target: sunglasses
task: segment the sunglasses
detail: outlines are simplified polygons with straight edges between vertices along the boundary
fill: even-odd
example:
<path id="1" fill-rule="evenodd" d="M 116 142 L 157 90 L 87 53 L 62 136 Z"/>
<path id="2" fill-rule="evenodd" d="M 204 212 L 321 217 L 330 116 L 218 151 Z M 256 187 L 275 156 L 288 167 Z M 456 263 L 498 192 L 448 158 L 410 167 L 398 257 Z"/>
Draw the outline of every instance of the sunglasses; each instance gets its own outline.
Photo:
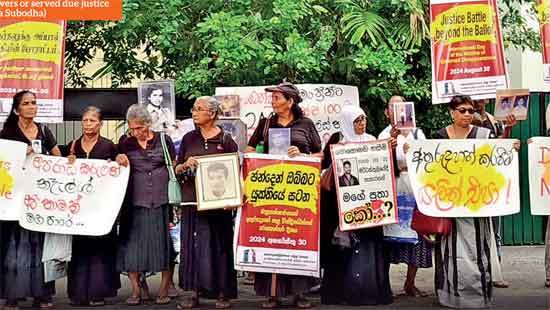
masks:
<path id="1" fill-rule="evenodd" d="M 471 115 L 473 115 L 476 111 L 476 110 L 472 108 L 473 109 L 460 108 L 462 109 L 456 109 L 456 111 L 460 112 L 458 113 L 465 114 L 467 112 Z"/>

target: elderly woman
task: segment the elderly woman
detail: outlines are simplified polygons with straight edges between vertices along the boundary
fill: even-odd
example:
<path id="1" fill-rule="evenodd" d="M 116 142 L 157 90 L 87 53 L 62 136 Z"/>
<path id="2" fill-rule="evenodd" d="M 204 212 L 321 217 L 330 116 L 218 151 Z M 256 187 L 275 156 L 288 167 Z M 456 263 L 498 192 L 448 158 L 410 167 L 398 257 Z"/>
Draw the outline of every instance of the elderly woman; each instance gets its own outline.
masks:
<path id="1" fill-rule="evenodd" d="M 491 239 L 490 218 L 455 218 L 453 222 L 453 228 L 451 234 L 443 237 L 441 241 L 435 248 L 435 288 L 440 304 L 447 307 L 460 308 L 481 308 L 491 306 L 493 302 L 492 278 L 490 250 Z M 436 132 L 438 139 L 487 139 L 490 135 L 490 130 L 484 128 L 471 125 L 475 111 L 473 102 L 469 96 L 454 96 L 448 105 L 454 123 Z"/>
<path id="2" fill-rule="evenodd" d="M 236 273 L 234 269 L 232 244 L 233 238 L 233 220 L 231 210 L 214 210 L 197 212 L 196 206 L 182 208 L 181 220 L 183 224 L 181 232 L 181 252 L 182 261 L 179 267 L 180 286 L 183 290 L 192 291 L 191 297 L 179 304 L 177 308 L 191 308 L 199 305 L 199 293 L 203 296 L 217 298 L 216 309 L 231 308 L 229 300 L 237 297 L 237 284 Z M 198 156 L 237 152 L 238 148 L 231 135 L 215 124 L 218 117 L 221 113 L 219 102 L 212 97 L 201 97 L 196 100 L 192 110 L 192 116 L 196 129 L 188 133 L 183 137 L 178 156 L 177 173 L 185 176 L 182 188 L 184 202 L 196 202 L 195 183 L 194 175 L 198 164 L 196 158 Z"/>
<path id="3" fill-rule="evenodd" d="M 265 152 L 269 154 L 268 128 L 290 128 L 290 146 L 287 151 L 288 155 L 292 157 L 302 155 L 309 155 L 322 157 L 321 148 L 321 140 L 314 124 L 310 119 L 305 117 L 303 112 L 299 105 L 302 100 L 298 90 L 293 84 L 287 83 L 282 83 L 277 86 L 268 88 L 265 90 L 272 93 L 272 107 L 275 114 L 267 118 L 260 120 L 259 124 L 249 141 L 247 151 L 251 152 L 255 151 L 256 146 L 260 144 L 264 144 Z M 294 305 L 300 308 L 311 308 L 311 303 L 302 295 L 315 285 L 315 278 L 303 276 L 288 275 L 278 274 L 276 284 L 276 297 L 270 297 L 268 301 L 262 304 L 262 308 L 277 308 L 281 303 L 279 298 L 289 295 L 294 295 Z M 255 290 L 258 295 L 271 296 L 271 290 L 272 278 L 271 274 L 261 273 L 255 273 Z"/>
<path id="4" fill-rule="evenodd" d="M 109 234 L 99 237 L 73 236 L 72 257 L 69 264 L 67 289 L 71 304 L 79 306 L 101 306 L 105 304 L 104 299 L 110 297 L 115 297 L 120 286 L 120 278 L 116 268 L 116 231 L 112 230 Z M 102 112 L 94 106 L 88 106 L 82 114 L 82 127 L 83 133 L 81 137 L 69 143 L 68 148 L 70 150 L 69 161 L 73 163 L 76 158 L 115 160 L 117 153 L 116 147 L 112 141 L 100 136 L 100 130 L 102 126 Z"/>
<path id="5" fill-rule="evenodd" d="M 168 232 L 169 218 L 168 189 L 169 174 L 165 162 L 161 140 L 161 133 L 151 131 L 152 118 L 145 106 L 136 104 L 129 107 L 126 116 L 131 136 L 121 141 L 116 161 L 123 166 L 130 165 L 130 177 L 128 187 L 128 207 L 120 221 L 119 248 L 117 259 L 118 270 L 128 272 L 133 292 L 126 302 L 130 305 L 136 305 L 141 303 L 141 296 L 139 280 L 140 272 L 162 272 L 162 278 L 156 303 L 161 304 L 171 303 L 167 293 L 170 277 L 169 269 L 173 250 Z M 166 136 L 166 141 L 171 161 L 176 156 L 173 144 L 170 138 Z"/>
<path id="6" fill-rule="evenodd" d="M 55 282 L 44 283 L 44 266 L 42 262 L 42 257 L 45 233 L 30 231 L 19 226 L 18 222 L 4 222 L 1 224 L 3 233 L 0 245 L 4 256 L 0 258 L 3 263 L 0 278 L 2 291 L 0 293 L 0 297 L 7 300 L 5 309 L 17 309 L 18 300 L 33 296 L 35 305 L 43 309 L 54 309 L 52 297 L 55 293 Z M 34 122 L 37 112 L 36 95 L 29 91 L 20 91 L 14 95 L 12 107 L 9 115 L 0 134 L 0 138 L 22 142 L 28 144 L 27 154 L 33 153 L 32 144 L 40 146 L 40 153 L 57 156 L 61 155 L 55 138 L 48 128 Z"/>
<path id="7" fill-rule="evenodd" d="M 321 262 L 324 272 L 321 288 L 321 300 L 322 304 L 343 305 L 372 305 L 389 304 L 393 301 L 389 278 L 389 262 L 385 256 L 382 227 L 378 227 L 344 232 L 339 231 L 338 222 L 339 215 L 335 187 L 330 191 L 323 190 L 321 198 L 322 203 L 321 220 Z M 332 135 L 324 149 L 323 168 L 332 169 L 332 162 L 329 145 L 337 143 L 362 142 L 377 140 L 374 136 L 366 133 L 367 119 L 363 110 L 359 107 L 349 106 L 343 112 L 342 131 Z M 345 239 L 346 242 L 337 242 Z"/>

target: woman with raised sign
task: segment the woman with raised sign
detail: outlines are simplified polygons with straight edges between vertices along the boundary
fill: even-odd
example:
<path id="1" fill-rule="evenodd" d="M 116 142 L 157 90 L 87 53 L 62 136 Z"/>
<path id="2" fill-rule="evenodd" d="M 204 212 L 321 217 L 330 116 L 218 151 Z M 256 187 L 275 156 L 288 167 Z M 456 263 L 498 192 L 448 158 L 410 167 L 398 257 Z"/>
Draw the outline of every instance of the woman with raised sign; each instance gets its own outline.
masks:
<path id="1" fill-rule="evenodd" d="M 42 257 L 45 234 L 41 232 L 30 231 L 21 227 L 18 222 L 13 222 L 2 222 L 2 233 L 0 244 L 3 254 L 0 258 L 1 266 L 0 274 L 1 288 L 0 297 L 7 300 L 5 309 L 17 309 L 18 300 L 33 296 L 35 306 L 44 309 L 54 309 L 52 297 L 55 293 L 55 281 L 44 283 L 44 265 L 42 261 Z M 38 108 L 35 93 L 25 90 L 19 92 L 14 95 L 10 113 L 0 134 L 0 139 L 5 139 L 19 141 L 27 144 L 27 155 L 38 153 L 57 156 L 61 155 L 56 139 L 48 128 L 34 121 Z"/>
<path id="2" fill-rule="evenodd" d="M 454 218 L 451 233 L 447 236 L 441 237 L 441 241 L 435 248 L 435 290 L 441 305 L 456 308 L 483 308 L 493 305 L 493 296 L 490 251 L 491 237 L 490 218 Z M 453 123 L 437 132 L 436 139 L 488 139 L 491 133 L 488 129 L 471 125 L 475 111 L 473 100 L 468 96 L 454 96 L 449 104 L 449 108 Z"/>
<path id="3" fill-rule="evenodd" d="M 382 227 L 378 227 L 345 232 L 339 231 L 339 213 L 335 187 L 333 183 L 330 189 L 323 189 L 321 199 L 322 206 L 321 217 L 321 262 L 324 272 L 321 287 L 321 303 L 336 305 L 371 305 L 390 304 L 393 300 L 389 277 L 389 262 L 386 257 L 384 247 Z M 377 140 L 374 136 L 366 133 L 367 123 L 366 113 L 359 107 L 351 106 L 345 109 L 342 114 L 342 131 L 332 135 L 324 149 L 322 169 L 332 169 L 332 162 L 330 150 L 330 144 L 353 142 L 363 142 Z"/>
<path id="4" fill-rule="evenodd" d="M 105 304 L 104 298 L 115 297 L 121 284 L 119 274 L 116 270 L 116 230 L 112 229 L 108 235 L 97 237 L 73 236 L 72 255 L 68 270 L 67 292 L 73 306 L 101 306 Z M 110 160 L 115 160 L 117 153 L 114 143 L 99 135 L 103 120 L 101 111 L 93 106 L 88 106 L 82 114 L 82 136 L 70 142 L 68 146 L 70 152 L 68 157 L 71 164 L 78 158 Z"/>
<path id="5" fill-rule="evenodd" d="M 128 183 L 127 202 L 129 204 L 120 220 L 119 243 L 117 262 L 118 271 L 127 271 L 131 282 L 132 294 L 125 302 L 129 305 L 140 305 L 142 298 L 139 280 L 141 272 L 162 272 L 162 277 L 156 304 L 160 305 L 170 303 L 171 299 L 168 295 L 168 289 L 171 277 L 170 266 L 174 253 L 169 234 L 169 205 L 168 192 L 169 174 L 163 150 L 161 133 L 152 131 L 152 118 L 144 105 L 134 104 L 128 108 L 126 117 L 131 135 L 120 142 L 116 162 L 123 166 L 130 166 L 130 175 Z M 175 158 L 175 150 L 171 138 L 164 136 L 170 161 Z"/>
<path id="6" fill-rule="evenodd" d="M 199 295 L 209 298 L 217 298 L 216 308 L 222 309 L 231 307 L 230 299 L 237 298 L 237 279 L 233 259 L 233 219 L 231 210 L 219 210 L 197 211 L 197 206 L 187 206 L 182 208 L 181 251 L 182 261 L 179 266 L 179 272 L 180 286 L 183 290 L 192 291 L 191 297 L 179 304 L 177 308 L 191 308 L 199 306 Z M 178 156 L 178 163 L 176 167 L 176 173 L 183 176 L 182 192 L 184 201 L 188 203 L 196 203 L 195 182 L 195 172 L 198 165 L 197 156 L 238 152 L 238 147 L 231 135 L 215 124 L 218 117 L 221 113 L 220 103 L 213 97 L 206 96 L 197 98 L 191 111 L 196 129 L 188 133 L 183 137 Z"/>
<path id="7" fill-rule="evenodd" d="M 300 93 L 296 86 L 290 83 L 285 82 L 273 87 L 266 88 L 265 91 L 272 93 L 272 106 L 274 114 L 267 118 L 261 120 L 249 141 L 247 151 L 254 152 L 257 145 L 263 144 L 265 153 L 269 153 L 268 132 L 270 128 L 290 128 L 290 146 L 287 151 L 289 157 L 293 157 L 301 155 L 308 155 L 317 156 L 322 158 L 321 145 L 321 140 L 317 130 L 312 120 L 304 116 L 303 110 L 298 106 L 302 100 Z M 276 297 L 270 297 L 268 301 L 262 304 L 262 308 L 274 308 L 279 307 L 281 303 L 279 298 L 289 295 L 294 295 L 294 305 L 299 308 L 309 308 L 313 305 L 302 295 L 315 285 L 315 279 L 311 277 L 279 274 L 276 280 Z M 261 273 L 256 273 L 255 278 L 255 290 L 258 295 L 271 296 L 271 290 L 272 278 L 271 274 Z"/>

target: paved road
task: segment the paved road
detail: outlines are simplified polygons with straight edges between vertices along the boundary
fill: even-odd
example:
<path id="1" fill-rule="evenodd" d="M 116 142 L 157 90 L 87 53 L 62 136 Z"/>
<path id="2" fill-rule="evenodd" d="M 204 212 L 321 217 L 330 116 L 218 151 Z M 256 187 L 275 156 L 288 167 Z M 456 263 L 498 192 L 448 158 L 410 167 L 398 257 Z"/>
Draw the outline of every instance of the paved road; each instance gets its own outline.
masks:
<path id="1" fill-rule="evenodd" d="M 511 282 L 511 287 L 506 289 L 496 289 L 496 309 L 550 309 L 550 289 L 544 288 L 545 273 L 544 268 L 544 247 L 540 246 L 530 247 L 503 247 L 503 270 L 505 279 Z M 433 293 L 431 297 L 421 298 L 397 297 L 393 305 L 376 307 L 382 309 L 438 309 Z M 125 306 L 124 301 L 129 294 L 129 286 L 126 278 L 123 278 L 123 287 L 119 292 L 119 297 L 111 300 L 112 304 L 102 308 L 107 310 L 122 309 L 176 309 L 175 302 L 166 306 L 159 306 L 152 304 L 147 304 L 137 307 Z M 258 309 L 262 299 L 255 296 L 251 287 L 240 284 L 240 298 L 233 303 L 234 309 Z M 391 281 L 394 294 L 399 294 L 406 272 L 406 265 L 392 266 Z M 417 285 L 421 290 L 433 292 L 433 269 L 420 270 L 417 279 Z M 58 294 L 55 299 L 58 309 L 70 309 L 69 302 L 66 296 L 65 281 L 58 281 L 57 286 Z M 332 307 L 319 305 L 319 297 L 312 294 L 311 298 L 315 303 L 317 309 L 372 309 L 375 307 Z M 214 309 L 214 301 L 202 301 L 201 309 Z M 149 281 L 154 293 L 158 287 L 158 278 L 153 278 Z M 30 302 L 21 304 L 21 309 L 30 309 Z"/>

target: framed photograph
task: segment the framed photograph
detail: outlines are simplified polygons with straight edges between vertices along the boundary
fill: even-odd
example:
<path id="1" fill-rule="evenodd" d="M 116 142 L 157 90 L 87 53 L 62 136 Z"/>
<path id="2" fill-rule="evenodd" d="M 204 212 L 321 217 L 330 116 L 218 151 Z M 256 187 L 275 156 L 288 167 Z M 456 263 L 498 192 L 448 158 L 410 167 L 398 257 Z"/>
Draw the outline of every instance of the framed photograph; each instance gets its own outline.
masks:
<path id="1" fill-rule="evenodd" d="M 239 152 L 245 152 L 248 144 L 247 135 L 247 126 L 243 121 L 238 118 L 228 118 L 224 117 L 217 120 L 216 123 L 219 126 L 226 132 L 230 133 L 233 140 L 237 143 Z"/>
<path id="2" fill-rule="evenodd" d="M 412 129 L 416 127 L 414 104 L 413 102 L 402 102 L 398 103 L 393 103 L 393 113 L 394 123 L 397 129 Z"/>
<path id="3" fill-rule="evenodd" d="M 197 203 L 197 210 L 200 211 L 236 207 L 242 206 L 242 193 L 240 177 L 240 172 L 239 157 L 238 153 L 228 153 L 226 154 L 221 154 L 202 156 L 196 158 L 199 164 L 196 173 L 195 184 Z"/>
<path id="4" fill-rule="evenodd" d="M 288 155 L 288 150 L 291 145 L 291 135 L 290 128 L 269 128 L 268 132 L 269 150 L 269 154 L 282 155 Z"/>
<path id="5" fill-rule="evenodd" d="M 174 125 L 175 121 L 175 94 L 174 81 L 170 80 L 161 80 L 157 81 L 146 81 L 138 83 L 138 102 L 147 106 L 147 109 L 151 115 L 153 120 L 152 129 L 155 131 L 165 131 Z"/>
<path id="6" fill-rule="evenodd" d="M 529 100 L 529 89 L 506 89 L 502 90 L 497 90 L 496 95 L 495 109 L 494 116 L 496 120 L 506 120 L 506 116 L 513 114 L 517 120 L 526 120 L 528 116 Z"/>
<path id="7" fill-rule="evenodd" d="M 239 95 L 219 95 L 213 97 L 218 100 L 220 103 L 223 115 L 221 116 L 226 117 L 239 118 L 240 116 L 240 99 Z"/>

